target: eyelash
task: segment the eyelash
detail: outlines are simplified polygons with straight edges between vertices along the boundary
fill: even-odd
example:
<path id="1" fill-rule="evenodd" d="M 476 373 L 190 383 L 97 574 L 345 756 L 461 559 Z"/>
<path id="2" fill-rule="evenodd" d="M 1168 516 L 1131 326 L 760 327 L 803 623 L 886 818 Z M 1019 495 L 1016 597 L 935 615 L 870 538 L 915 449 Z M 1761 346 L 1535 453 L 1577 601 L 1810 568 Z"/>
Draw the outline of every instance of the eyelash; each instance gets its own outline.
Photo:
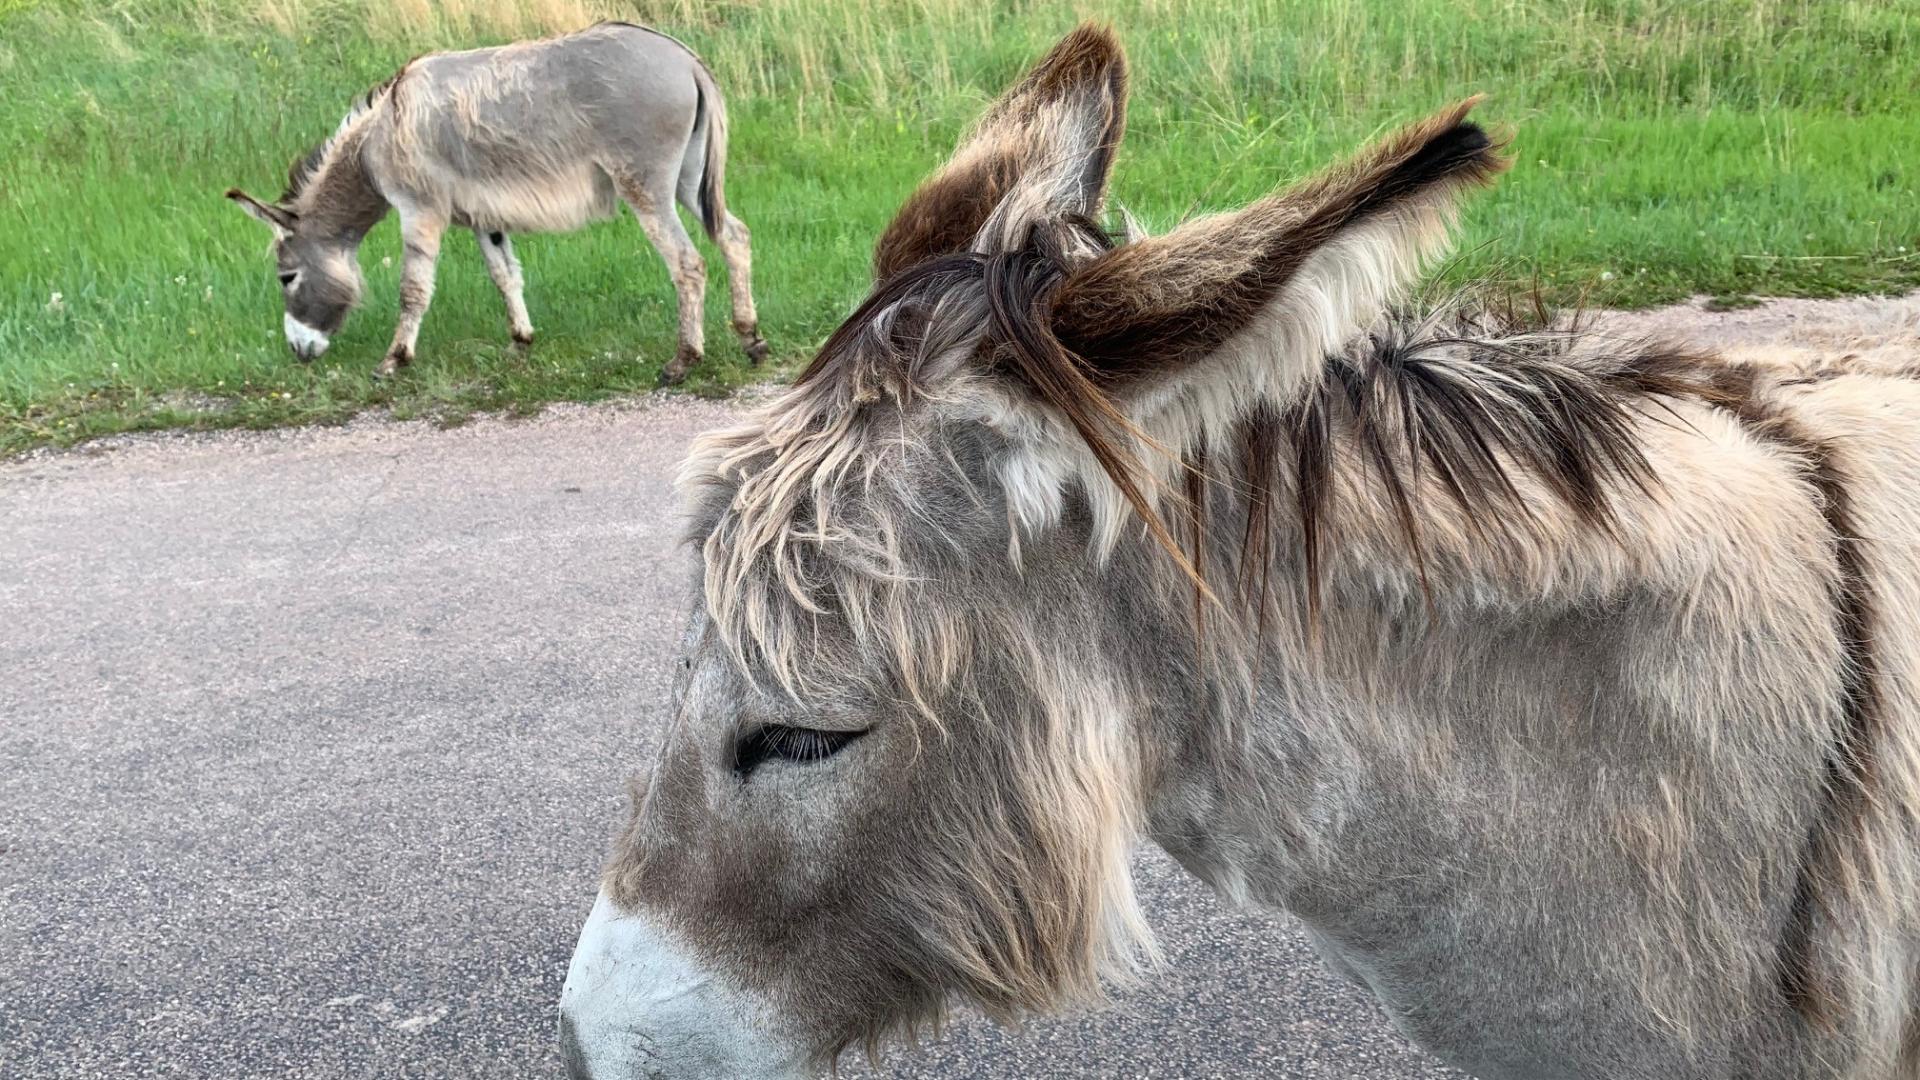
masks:
<path id="1" fill-rule="evenodd" d="M 778 725 L 769 725 L 755 729 L 740 739 L 735 748 L 733 770 L 744 782 L 761 765 L 769 761 L 784 761 L 797 764 L 809 764 L 827 759 L 867 732 L 861 731 L 830 731 Z"/>

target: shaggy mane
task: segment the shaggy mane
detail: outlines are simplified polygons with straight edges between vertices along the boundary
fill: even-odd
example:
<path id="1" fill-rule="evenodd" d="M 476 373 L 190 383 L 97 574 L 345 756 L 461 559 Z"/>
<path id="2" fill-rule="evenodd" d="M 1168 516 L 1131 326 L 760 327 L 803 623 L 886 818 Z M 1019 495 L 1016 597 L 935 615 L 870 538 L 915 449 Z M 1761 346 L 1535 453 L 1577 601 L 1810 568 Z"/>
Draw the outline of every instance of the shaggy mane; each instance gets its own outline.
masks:
<path id="1" fill-rule="evenodd" d="M 342 137 L 363 117 L 372 111 L 375 105 L 386 99 L 414 61 L 410 60 L 390 77 L 368 90 L 353 101 L 333 133 L 312 147 L 290 165 L 285 188 L 279 200 L 282 206 L 292 207 L 326 164 L 332 151 L 339 145 Z"/>
<path id="2" fill-rule="evenodd" d="M 1614 502 L 1623 489 L 1654 495 L 1655 477 L 1634 435 L 1638 416 L 1680 397 L 1729 406 L 1737 395 L 1713 377 L 1718 367 L 1684 351 L 1609 341 L 1573 318 L 1456 300 L 1427 313 L 1394 312 L 1325 359 L 1309 394 L 1292 404 L 1252 399 L 1231 423 L 1232 471 L 1222 473 L 1206 447 L 1157 445 L 1136 426 L 1095 367 L 1060 342 L 1048 321 L 1048 300 L 1071 266 L 1068 251 L 1106 250 L 1113 238 L 1086 222 L 1067 222 L 1015 254 L 957 254 L 930 260 L 883 281 L 827 341 L 788 391 L 740 427 L 697 440 L 681 483 L 707 492 L 694 535 L 704 547 L 708 606 L 738 660 L 757 660 L 797 695 L 809 665 L 796 665 L 795 640 L 813 640 L 815 620 L 830 611 L 851 621 L 861 642 L 887 626 L 911 638 L 924 618 L 888 615 L 882 596 L 908 579 L 899 544 L 922 510 L 887 464 L 902 449 L 875 411 L 965 394 L 970 375 L 1010 386 L 1071 426 L 1100 470 L 1204 602 L 1233 594 L 1246 612 L 1265 612 L 1280 514 L 1298 523 L 1309 613 L 1317 612 L 1326 574 L 1325 537 L 1335 514 L 1336 443 L 1350 439 L 1366 477 L 1381 490 L 1425 590 L 1427 549 L 1418 524 L 1421 499 L 1445 498 L 1486 544 L 1526 543 L 1542 522 L 1541 491 L 1598 531 L 1615 533 Z M 1247 502 L 1246 529 L 1237 540 L 1238 581 L 1209 580 L 1207 503 L 1222 495 Z M 904 666 L 928 655 L 897 638 L 883 652 Z"/>
<path id="3" fill-rule="evenodd" d="M 1670 412 L 1673 398 L 1729 404 L 1706 359 L 1672 348 L 1610 341 L 1592 333 L 1576 315 L 1557 319 L 1540 307 L 1524 313 L 1511 306 L 1471 308 L 1454 303 L 1428 314 L 1396 312 L 1331 356 L 1307 397 L 1287 407 L 1255 407 L 1239 420 L 1240 470 L 1250 500 L 1264 511 L 1282 490 L 1291 492 L 1302 541 L 1308 616 L 1317 614 L 1323 582 L 1323 540 L 1334 506 L 1335 435 L 1350 435 L 1369 479 L 1382 491 L 1428 600 L 1427 549 L 1419 527 L 1418 500 L 1442 493 L 1479 541 L 1496 546 L 1532 541 L 1545 508 L 1522 490 L 1521 478 L 1534 481 L 1585 525 L 1618 538 L 1614 503 L 1624 489 L 1655 497 L 1657 481 L 1636 437 L 1635 422 L 1649 408 Z M 1261 571 L 1271 562 L 1271 513 L 1250 514 L 1240 566 Z M 1278 471 L 1290 464 L 1292 475 L 1283 483 Z"/>

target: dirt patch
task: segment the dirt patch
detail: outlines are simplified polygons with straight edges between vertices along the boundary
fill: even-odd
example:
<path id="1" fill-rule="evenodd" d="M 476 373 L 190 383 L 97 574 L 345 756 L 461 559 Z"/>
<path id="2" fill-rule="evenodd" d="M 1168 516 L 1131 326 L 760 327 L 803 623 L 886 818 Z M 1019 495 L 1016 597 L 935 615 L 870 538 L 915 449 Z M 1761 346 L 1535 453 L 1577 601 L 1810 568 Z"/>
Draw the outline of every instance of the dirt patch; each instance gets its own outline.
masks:
<path id="1" fill-rule="evenodd" d="M 1679 340 L 1714 349 L 1779 343 L 1814 350 L 1850 350 L 1904 345 L 1920 352 L 1920 291 L 1901 297 L 1864 297 L 1841 299 L 1774 299 L 1731 310 L 1707 297 L 1697 297 L 1685 303 L 1645 311 L 1601 313 L 1595 322 L 1619 334 Z"/>

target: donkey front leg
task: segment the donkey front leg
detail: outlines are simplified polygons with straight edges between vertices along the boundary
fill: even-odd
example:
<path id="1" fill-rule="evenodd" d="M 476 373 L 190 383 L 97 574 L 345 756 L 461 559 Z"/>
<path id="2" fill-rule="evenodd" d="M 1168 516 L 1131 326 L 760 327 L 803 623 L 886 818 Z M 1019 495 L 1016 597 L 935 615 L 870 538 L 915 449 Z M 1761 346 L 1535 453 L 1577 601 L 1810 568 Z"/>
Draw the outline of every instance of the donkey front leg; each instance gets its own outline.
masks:
<path id="1" fill-rule="evenodd" d="M 664 386 L 680 383 L 688 371 L 703 359 L 705 272 L 704 261 L 674 210 L 673 189 L 669 182 L 656 191 L 635 185 L 625 185 L 622 192 L 648 238 L 663 258 L 676 289 L 679 319 L 679 341 L 676 354 L 661 371 L 660 384 Z"/>
<path id="2" fill-rule="evenodd" d="M 439 217 L 402 210 L 401 228 L 404 244 L 403 263 L 399 292 L 399 315 L 392 342 L 376 374 L 389 377 L 413 359 L 420 326 L 432 298 L 439 246 L 446 223 Z"/>
<path id="3" fill-rule="evenodd" d="M 513 251 L 510 236 L 503 231 L 484 231 L 476 228 L 475 232 L 490 275 L 503 296 L 508 312 L 512 340 L 518 345 L 525 346 L 532 345 L 533 329 L 524 301 L 522 268 Z"/>

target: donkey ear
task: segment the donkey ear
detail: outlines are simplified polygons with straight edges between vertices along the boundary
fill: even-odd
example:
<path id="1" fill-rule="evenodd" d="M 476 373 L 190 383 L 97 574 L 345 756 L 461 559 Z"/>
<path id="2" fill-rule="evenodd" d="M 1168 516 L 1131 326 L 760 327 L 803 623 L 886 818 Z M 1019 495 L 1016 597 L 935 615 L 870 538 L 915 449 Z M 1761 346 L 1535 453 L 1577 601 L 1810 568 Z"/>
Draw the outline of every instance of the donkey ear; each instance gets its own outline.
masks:
<path id="1" fill-rule="evenodd" d="M 274 229 L 277 235 L 283 236 L 294 231 L 298 218 L 292 211 L 277 205 L 263 202 L 234 187 L 225 193 L 226 197 L 234 202 L 250 216 Z"/>
<path id="2" fill-rule="evenodd" d="M 1121 46 L 1109 29 L 1086 23 L 1068 35 L 984 114 L 947 163 L 924 182 L 906 202 L 875 246 L 875 279 L 882 280 L 926 259 L 972 250 L 998 250 L 1024 242 L 1024 233 L 1040 217 L 1096 216 L 1101 211 L 1115 152 L 1124 130 L 1127 66 Z"/>
<path id="3" fill-rule="evenodd" d="M 1054 297 L 1054 329 L 1062 342 L 1086 360 L 1107 387 L 1124 397 L 1142 387 L 1178 380 L 1197 363 L 1238 338 L 1245 345 L 1232 351 L 1254 365 L 1247 391 L 1306 377 L 1312 364 L 1345 341 L 1410 288 L 1429 260 L 1449 243 L 1458 197 L 1467 189 L 1488 184 L 1510 164 L 1484 129 L 1464 118 L 1479 99 L 1474 97 L 1389 137 L 1340 166 L 1238 211 L 1192 221 L 1166 234 L 1119 247 L 1071 273 Z"/>

